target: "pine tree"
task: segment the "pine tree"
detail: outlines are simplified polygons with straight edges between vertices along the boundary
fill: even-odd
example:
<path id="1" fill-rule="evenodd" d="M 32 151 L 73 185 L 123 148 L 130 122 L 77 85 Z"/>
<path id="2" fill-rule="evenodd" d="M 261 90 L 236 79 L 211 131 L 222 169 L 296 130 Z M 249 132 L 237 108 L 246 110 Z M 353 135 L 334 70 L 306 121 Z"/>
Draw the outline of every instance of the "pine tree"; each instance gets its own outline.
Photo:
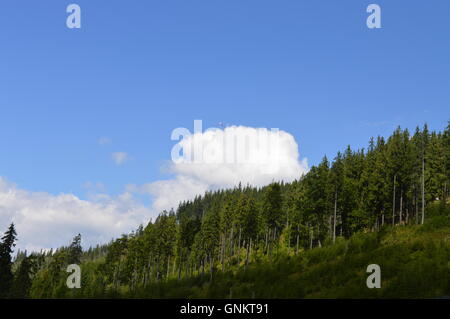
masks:
<path id="1" fill-rule="evenodd" d="M 280 185 L 277 183 L 273 183 L 266 187 L 264 196 L 263 207 L 263 214 L 271 232 L 274 234 L 280 234 L 280 230 L 282 229 L 284 218 L 282 210 L 282 201 Z"/>
<path id="2" fill-rule="evenodd" d="M 6 298 L 10 296 L 11 289 L 13 282 L 14 277 L 12 271 L 12 259 L 11 254 L 12 254 L 16 239 L 16 233 L 14 224 L 12 223 L 1 239 L 0 246 L 0 298 Z"/>
<path id="3" fill-rule="evenodd" d="M 243 266 L 244 270 L 252 260 L 272 259 L 274 254 L 278 256 L 290 255 L 293 246 L 295 253 L 337 240 L 338 236 L 350 237 L 359 232 L 377 231 L 392 219 L 392 224 L 410 223 L 409 214 L 415 215 L 416 223 L 425 218 L 425 208 L 433 210 L 433 202 L 438 198 L 444 206 L 448 198 L 448 186 L 450 170 L 450 121 L 444 133 L 429 132 L 425 125 L 422 132 L 418 127 L 411 139 L 408 130 L 398 129 L 386 140 L 382 137 L 370 140 L 368 149 L 352 150 L 350 146 L 330 163 L 325 156 L 321 163 L 292 183 L 274 183 L 261 188 L 240 185 L 232 189 L 207 192 L 191 201 L 182 202 L 176 211 L 164 212 L 153 222 L 100 248 L 90 249 L 83 254 L 83 261 L 90 272 L 83 284 L 83 293 L 89 295 L 90 291 L 99 291 L 96 287 L 101 287 L 99 295 L 104 297 L 104 289 L 136 296 L 140 294 L 139 285 L 153 291 L 165 288 L 161 281 L 177 274 L 179 278 L 192 278 L 209 270 L 211 281 L 218 268 L 231 273 Z M 64 266 L 69 261 L 79 261 L 82 254 L 80 239 L 77 235 L 70 246 L 38 254 L 35 264 L 37 268 L 31 291 L 32 296 L 50 297 L 64 296 L 65 271 Z M 24 296 L 27 289 L 27 264 L 23 261 L 26 256 L 19 252 L 12 296 Z M 9 236 L 2 237 L 6 246 L 13 247 L 15 232 L 9 231 Z M 10 270 L 12 248 L 6 251 L 2 245 L 0 252 L 7 257 Z M 0 286 L 4 281 L 3 263 L 6 259 L 2 257 Z M 92 264 L 90 258 L 97 259 Z"/>
<path id="4" fill-rule="evenodd" d="M 70 265 L 71 264 L 80 264 L 81 260 L 81 256 L 83 252 L 81 244 L 81 234 L 78 234 L 78 235 L 74 237 L 72 242 L 68 249 L 67 263 Z"/>
<path id="5" fill-rule="evenodd" d="M 445 170 L 445 176 L 446 174 L 444 185 L 444 201 L 447 199 L 450 193 L 449 191 L 450 187 L 449 182 L 450 184 L 450 121 L 448 121 L 448 124 L 442 136 L 442 140 L 444 152 Z"/>
<path id="6" fill-rule="evenodd" d="M 336 240 L 336 238 L 338 223 L 337 224 L 338 213 L 338 203 L 340 200 L 340 195 L 342 191 L 343 183 L 343 171 L 342 156 L 339 151 L 332 165 L 330 172 L 330 183 L 333 205 L 332 203 L 333 208 L 332 225 L 332 236 L 333 244 Z"/>
<path id="7" fill-rule="evenodd" d="M 32 265 L 33 262 L 31 257 L 25 257 L 20 263 L 15 275 L 12 289 L 11 294 L 11 298 L 24 299 L 29 298 L 29 293 L 32 283 L 31 279 Z"/>

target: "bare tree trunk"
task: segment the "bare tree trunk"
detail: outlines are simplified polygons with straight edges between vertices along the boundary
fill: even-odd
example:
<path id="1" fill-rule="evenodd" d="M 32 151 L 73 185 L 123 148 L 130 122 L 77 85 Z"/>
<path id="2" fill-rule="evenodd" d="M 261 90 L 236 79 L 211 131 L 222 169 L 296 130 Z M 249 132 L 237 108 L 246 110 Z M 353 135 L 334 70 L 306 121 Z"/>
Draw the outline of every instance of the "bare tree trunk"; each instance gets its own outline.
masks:
<path id="1" fill-rule="evenodd" d="M 230 250 L 230 257 L 234 255 L 234 243 L 233 239 L 234 233 L 234 225 L 233 225 L 231 230 L 230 239 L 230 246 L 229 244 Z"/>
<path id="2" fill-rule="evenodd" d="M 176 268 L 176 258 L 174 255 L 173 263 L 172 272 L 172 276 L 175 276 Z"/>
<path id="3" fill-rule="evenodd" d="M 417 191 L 415 191 L 415 214 L 416 224 L 419 224 L 419 213 L 418 202 Z"/>
<path id="4" fill-rule="evenodd" d="M 288 209 L 286 212 L 286 225 L 284 226 L 288 227 L 289 223 L 289 218 Z"/>
<path id="5" fill-rule="evenodd" d="M 204 276 L 205 272 L 205 259 L 204 257 L 201 263 L 202 263 L 202 278 Z"/>
<path id="6" fill-rule="evenodd" d="M 269 231 L 269 227 L 266 228 L 265 237 L 265 251 L 267 254 L 268 248 L 268 241 Z"/>
<path id="7" fill-rule="evenodd" d="M 210 281 L 212 281 L 213 277 L 213 259 L 210 252 L 209 256 L 210 264 Z"/>
<path id="8" fill-rule="evenodd" d="M 445 203 L 447 200 L 448 194 L 447 185 L 447 181 L 445 181 L 444 184 L 443 191 L 443 195 L 442 199 Z"/>
<path id="9" fill-rule="evenodd" d="M 393 203 L 392 220 L 392 224 L 394 227 L 395 223 L 395 198 L 396 182 L 396 173 L 394 176 L 393 193 Z"/>
<path id="10" fill-rule="evenodd" d="M 149 282 L 151 278 L 152 266 L 152 256 L 151 253 L 148 260 L 147 269 L 147 275 L 145 284 L 146 286 L 148 282 Z"/>
<path id="11" fill-rule="evenodd" d="M 241 225 L 239 228 L 239 234 L 238 245 L 238 249 L 240 253 L 241 245 Z"/>
<path id="12" fill-rule="evenodd" d="M 156 280 L 159 281 L 160 274 L 159 267 L 159 256 L 157 257 L 156 268 Z"/>
<path id="13" fill-rule="evenodd" d="M 333 243 L 335 243 L 336 239 L 336 225 L 337 209 L 337 190 L 335 191 L 335 195 L 334 212 L 333 229 Z"/>
<path id="14" fill-rule="evenodd" d="M 166 280 L 168 281 L 170 273 L 170 255 L 168 258 L 167 265 L 167 269 Z"/>
<path id="15" fill-rule="evenodd" d="M 146 284 L 146 278 L 147 274 L 146 272 L 147 268 L 145 264 L 142 269 L 142 280 L 141 284 L 144 288 Z"/>
<path id="16" fill-rule="evenodd" d="M 226 235 L 224 235 L 226 234 L 222 235 L 222 242 L 221 253 L 221 257 L 222 273 L 224 270 L 224 266 L 225 260 L 224 256 L 225 252 L 226 239 Z"/>
<path id="17" fill-rule="evenodd" d="M 279 243 L 277 235 L 277 227 L 275 227 L 274 232 L 274 237 L 275 251 L 276 255 L 278 255 L 279 247 Z"/>
<path id="18" fill-rule="evenodd" d="M 425 167 L 424 154 L 422 157 L 422 213 L 421 224 L 424 224 L 425 214 L 425 189 L 424 182 L 425 177 L 424 175 Z"/>
<path id="19" fill-rule="evenodd" d="M 403 206 L 402 208 L 403 204 L 403 189 L 401 189 L 400 204 L 399 219 L 400 225 L 402 222 L 402 212 Z"/>
<path id="20" fill-rule="evenodd" d="M 247 246 L 246 253 L 246 258 L 244 270 L 247 268 L 249 261 L 249 257 L 250 251 L 251 239 L 250 242 L 248 242 L 246 246 Z"/>
<path id="21" fill-rule="evenodd" d="M 291 234 L 291 230 L 289 226 L 289 222 L 287 225 L 287 233 L 288 231 L 287 238 L 288 236 L 287 240 L 288 250 L 288 256 L 290 253 L 290 244 Z"/>

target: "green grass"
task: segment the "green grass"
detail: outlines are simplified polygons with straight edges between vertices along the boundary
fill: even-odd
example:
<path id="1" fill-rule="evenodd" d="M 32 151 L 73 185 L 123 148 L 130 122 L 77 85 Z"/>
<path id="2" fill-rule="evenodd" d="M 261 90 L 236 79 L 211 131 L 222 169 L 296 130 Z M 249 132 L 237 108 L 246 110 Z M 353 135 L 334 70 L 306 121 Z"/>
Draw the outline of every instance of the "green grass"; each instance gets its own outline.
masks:
<path id="1" fill-rule="evenodd" d="M 68 291 L 62 281 L 60 285 L 62 290 L 44 289 L 45 295 L 38 292 L 31 294 L 36 298 L 211 298 L 374 298 L 435 298 L 450 295 L 450 212 L 441 209 L 436 205 L 436 209 L 431 208 L 424 225 L 386 227 L 377 232 L 359 233 L 346 240 L 339 237 L 335 244 L 329 244 L 324 247 L 301 251 L 297 254 L 287 253 L 287 249 L 280 249 L 269 257 L 261 253 L 252 256 L 252 261 L 245 270 L 242 261 L 246 254 L 241 254 L 241 262 L 230 266 L 227 272 L 215 271 L 211 282 L 209 274 L 179 280 L 175 278 L 131 290 L 128 286 L 120 286 L 118 291 L 104 285 L 101 275 L 105 260 L 96 260 L 83 263 L 82 288 L 76 291 Z M 378 264 L 381 268 L 381 289 L 367 289 L 366 280 L 369 275 L 366 270 L 369 264 Z M 41 280 L 43 285 L 48 283 L 48 273 L 43 273 Z"/>
<path id="2" fill-rule="evenodd" d="M 347 240 L 341 238 L 333 245 L 301 252 L 297 255 L 280 254 L 271 260 L 260 258 L 245 270 L 241 269 L 224 273 L 218 272 L 214 274 L 214 278 L 211 283 L 208 275 L 182 280 L 172 280 L 122 294 L 121 297 L 156 298 L 308 298 L 434 298 L 450 294 L 450 216 L 433 216 L 422 226 L 403 226 L 389 227 L 375 233 L 360 233 Z M 369 264 L 378 264 L 381 268 L 382 289 L 367 289 L 366 282 L 368 275 L 365 270 Z"/>

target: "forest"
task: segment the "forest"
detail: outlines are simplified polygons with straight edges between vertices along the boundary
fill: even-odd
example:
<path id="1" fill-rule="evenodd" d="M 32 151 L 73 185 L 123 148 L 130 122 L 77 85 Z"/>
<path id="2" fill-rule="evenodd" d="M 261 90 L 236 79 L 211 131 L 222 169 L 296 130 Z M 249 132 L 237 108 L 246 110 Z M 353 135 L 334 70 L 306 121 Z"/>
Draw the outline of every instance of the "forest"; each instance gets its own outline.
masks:
<path id="1" fill-rule="evenodd" d="M 20 237 L 12 223 L 0 240 L 0 298 L 374 298 L 398 298 L 437 297 L 450 294 L 450 213 L 449 192 L 450 170 L 450 122 L 442 132 L 429 131 L 427 124 L 411 133 L 399 127 L 388 137 L 370 138 L 367 148 L 354 150 L 349 146 L 331 159 L 325 156 L 320 163 L 291 183 L 275 182 L 261 188 L 241 184 L 232 189 L 212 191 L 180 204 L 176 209 L 164 211 L 153 221 L 112 241 L 83 250 L 79 233 L 66 247 L 38 252 L 14 251 L 15 243 Z M 383 276 L 383 289 L 370 290 L 365 286 L 366 267 L 372 263 L 380 264 Z M 79 264 L 82 272 L 81 289 L 68 289 L 66 267 L 71 264 Z"/>

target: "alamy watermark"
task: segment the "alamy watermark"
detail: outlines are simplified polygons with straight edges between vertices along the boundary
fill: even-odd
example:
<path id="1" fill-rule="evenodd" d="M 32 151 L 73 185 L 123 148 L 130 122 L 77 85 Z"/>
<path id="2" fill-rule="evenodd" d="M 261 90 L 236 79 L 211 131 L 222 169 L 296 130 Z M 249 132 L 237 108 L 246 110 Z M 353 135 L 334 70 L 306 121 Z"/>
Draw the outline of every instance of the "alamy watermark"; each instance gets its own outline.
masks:
<path id="1" fill-rule="evenodd" d="M 377 288 L 377 289 L 381 288 L 381 269 L 379 265 L 375 264 L 370 264 L 372 265 L 368 265 L 367 270 L 366 268 L 367 273 L 371 273 L 368 277 L 366 281 L 366 284 L 369 289 L 372 289 Z"/>
<path id="2" fill-rule="evenodd" d="M 74 3 L 68 5 L 66 9 L 66 13 L 70 13 L 66 20 L 66 26 L 70 29 L 81 29 L 81 9 L 79 5 Z M 376 4 L 369 4 L 365 12 L 370 13 L 366 21 L 366 24 L 369 29 L 381 29 L 381 9 L 380 5 Z"/>
<path id="3" fill-rule="evenodd" d="M 75 264 L 70 264 L 67 268 L 66 272 L 71 273 L 68 277 L 66 281 L 66 284 L 69 289 L 77 289 L 81 288 L 81 270 L 80 266 Z"/>
<path id="4" fill-rule="evenodd" d="M 279 169 L 280 151 L 280 142 L 282 136 L 278 128 L 267 129 L 263 128 L 256 129 L 247 127 L 235 126 L 227 127 L 222 129 L 216 128 L 209 128 L 203 132 L 203 124 L 202 120 L 195 120 L 193 133 L 186 128 L 181 127 L 173 130 L 171 136 L 171 140 L 179 142 L 172 147 L 171 155 L 172 161 L 176 164 L 222 164 L 257 165 L 265 173 L 273 173 Z"/>
<path id="5" fill-rule="evenodd" d="M 367 13 L 371 13 L 370 14 L 366 21 L 367 27 L 370 29 L 380 29 L 381 27 L 381 7 L 377 4 L 370 4 L 367 8 Z"/>
<path id="6" fill-rule="evenodd" d="M 66 20 L 66 24 L 69 29 L 77 29 L 81 28 L 81 9 L 79 5 L 77 4 L 69 4 L 67 7 L 66 12 L 70 14 L 69 15 Z"/>

